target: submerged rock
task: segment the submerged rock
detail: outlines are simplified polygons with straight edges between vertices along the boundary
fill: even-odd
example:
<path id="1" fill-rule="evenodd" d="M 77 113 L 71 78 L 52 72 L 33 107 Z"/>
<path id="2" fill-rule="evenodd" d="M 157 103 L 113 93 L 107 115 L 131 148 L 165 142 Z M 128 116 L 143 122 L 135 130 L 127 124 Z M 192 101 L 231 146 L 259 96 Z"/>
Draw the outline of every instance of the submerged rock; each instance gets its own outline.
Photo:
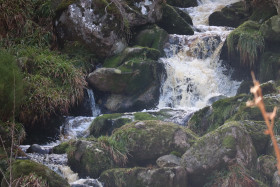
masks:
<path id="1" fill-rule="evenodd" d="M 140 165 L 146 165 L 151 163 L 155 163 L 156 159 L 162 156 L 170 153 L 174 151 L 181 153 L 185 152 L 193 143 L 196 139 L 196 136 L 190 130 L 172 123 L 165 122 L 153 120 L 147 121 L 138 121 L 127 124 L 118 129 L 113 133 L 112 137 L 117 140 L 115 141 L 124 142 L 126 146 L 129 151 L 129 160 Z"/>
<path id="2" fill-rule="evenodd" d="M 188 186 L 188 177 L 187 172 L 184 168 L 180 167 L 153 168 L 144 168 L 136 167 L 134 168 L 119 168 L 108 170 L 102 173 L 99 180 L 104 183 L 104 187 L 120 187 L 118 186 L 127 187 L 139 187 L 143 186 L 148 187 L 184 187 Z"/>
<path id="3" fill-rule="evenodd" d="M 250 170 L 254 168 L 256 163 L 257 155 L 250 136 L 246 131 L 246 129 L 238 122 L 230 122 L 215 130 L 205 135 L 199 139 L 197 141 L 193 146 L 186 151 L 182 157 L 181 164 L 184 168 L 185 167 L 190 175 L 190 180 L 193 185 L 200 186 L 207 182 L 207 178 L 213 171 L 222 169 L 231 164 L 236 163 Z"/>

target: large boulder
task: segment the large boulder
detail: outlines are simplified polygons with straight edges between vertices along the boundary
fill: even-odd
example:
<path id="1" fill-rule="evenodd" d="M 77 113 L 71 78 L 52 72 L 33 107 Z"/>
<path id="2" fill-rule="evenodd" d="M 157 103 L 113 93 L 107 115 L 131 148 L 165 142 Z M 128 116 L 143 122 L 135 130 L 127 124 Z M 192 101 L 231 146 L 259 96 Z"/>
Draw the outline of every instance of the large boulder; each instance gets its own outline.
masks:
<path id="1" fill-rule="evenodd" d="M 155 49 L 159 51 L 160 51 L 161 56 L 164 55 L 164 50 L 163 52 L 164 45 L 168 39 L 168 33 L 164 30 L 155 25 L 151 25 L 153 26 L 148 26 L 143 29 L 136 35 L 134 44 L 136 45 L 151 48 Z M 150 57 L 148 56 L 147 56 L 148 58 Z M 152 57 L 151 59 L 153 59 Z M 155 60 L 157 60 L 156 58 Z"/>
<path id="2" fill-rule="evenodd" d="M 98 56 L 103 57 L 121 52 L 127 45 L 126 37 L 131 34 L 130 29 L 136 26 L 144 25 L 148 23 L 154 23 L 162 19 L 162 0 L 151 1 L 147 3 L 140 1 L 141 2 L 125 1 L 114 1 L 110 3 L 106 1 L 94 0 L 80 0 L 78 1 L 71 1 L 72 5 L 67 4 L 66 9 L 61 14 L 56 21 L 56 29 L 59 41 L 63 42 L 66 40 L 77 40 L 81 41 L 94 51 Z"/>
<path id="3" fill-rule="evenodd" d="M 127 124 L 118 129 L 114 132 L 112 136 L 116 141 L 123 142 L 126 146 L 129 151 L 129 160 L 140 165 L 144 165 L 152 163 L 155 163 L 156 159 L 162 156 L 170 153 L 174 151 L 181 153 L 184 153 L 193 143 L 196 139 L 196 136 L 190 130 L 177 125 L 176 124 L 153 120 L 149 120 L 145 121 L 138 121 Z"/>
<path id="4" fill-rule="evenodd" d="M 229 165 L 236 163 L 250 170 L 254 168 L 256 163 L 257 155 L 250 136 L 246 131 L 246 129 L 238 122 L 230 122 L 215 130 L 207 134 L 199 139 L 197 141 L 193 146 L 186 151 L 182 157 L 181 165 L 186 168 L 190 176 L 190 182 L 195 186 L 201 186 L 207 182 L 207 178 L 210 174 L 216 170 L 220 170 L 224 168 Z"/>
<path id="5" fill-rule="evenodd" d="M 180 12 L 177 12 L 175 8 L 167 4 L 164 4 L 163 7 L 162 12 L 163 10 L 162 20 L 159 22 L 158 23 L 159 26 L 165 30 L 170 34 L 190 35 L 192 35 L 194 34 L 194 32 L 191 26 L 189 26 L 193 23 L 189 23 L 186 21 L 189 21 L 183 18 L 185 17 L 181 17 Z"/>
<path id="6" fill-rule="evenodd" d="M 126 61 L 116 68 L 100 68 L 93 72 L 88 75 L 88 81 L 90 86 L 98 92 L 97 97 L 100 101 L 99 103 L 102 107 L 111 112 L 123 112 L 147 109 L 156 106 L 158 102 L 159 94 L 160 82 L 164 73 L 163 66 L 162 64 L 156 61 L 148 59 L 143 59 L 137 57 Z"/>
<path id="7" fill-rule="evenodd" d="M 19 179 L 19 183 L 19 184 L 24 185 L 24 180 L 25 182 L 29 180 L 36 180 L 37 177 L 37 182 L 40 185 L 45 184 L 45 186 L 54 187 L 70 187 L 70 186 L 66 180 L 53 171 L 47 167 L 43 165 L 30 160 L 16 160 L 12 165 L 12 175 L 13 179 Z M 2 179 L 1 187 L 7 187 L 9 186 L 4 179 L 3 181 Z M 6 176 L 9 181 L 9 173 L 7 172 Z"/>
<path id="8" fill-rule="evenodd" d="M 155 168 L 143 168 L 137 167 L 135 168 L 119 168 L 108 170 L 102 173 L 99 180 L 104 183 L 104 187 L 121 187 L 119 186 L 126 187 L 143 187 L 141 186 L 150 187 L 188 187 L 188 177 L 187 173 L 185 169 L 181 167 L 177 167 Z"/>
<path id="9" fill-rule="evenodd" d="M 209 25 L 218 26 L 238 27 L 241 24 L 249 18 L 250 14 L 249 10 L 245 7 L 245 1 L 239 1 L 241 2 L 234 3 L 229 5 L 225 7 L 220 11 L 217 11 L 213 13 L 209 16 Z"/>
<path id="10" fill-rule="evenodd" d="M 278 15 L 272 17 L 271 18 L 262 24 L 260 30 L 266 40 L 275 43 L 273 42 L 277 42 L 279 45 L 280 39 L 280 16 Z"/>
<path id="11" fill-rule="evenodd" d="M 67 151 L 68 163 L 73 171 L 78 173 L 80 177 L 85 177 L 89 176 L 95 178 L 99 177 L 99 175 L 104 171 L 118 166 L 123 166 L 125 163 L 125 153 L 123 158 L 119 152 L 116 153 L 109 150 L 113 150 L 112 146 L 109 141 L 106 137 L 101 140 L 79 140 L 71 142 L 70 146 Z M 115 147 L 114 151 L 121 151 Z"/>

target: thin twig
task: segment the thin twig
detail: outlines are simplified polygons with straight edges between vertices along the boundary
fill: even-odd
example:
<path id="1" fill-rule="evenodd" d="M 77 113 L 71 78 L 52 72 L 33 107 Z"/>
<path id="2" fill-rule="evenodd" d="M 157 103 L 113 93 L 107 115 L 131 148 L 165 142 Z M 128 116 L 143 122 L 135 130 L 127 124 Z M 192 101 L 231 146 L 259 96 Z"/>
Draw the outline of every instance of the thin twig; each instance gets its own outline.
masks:
<path id="1" fill-rule="evenodd" d="M 265 107 L 263 100 L 263 98 L 262 91 L 260 87 L 260 83 L 255 79 L 255 76 L 253 72 L 251 72 L 254 85 L 255 86 L 250 89 L 251 94 L 252 92 L 254 96 L 254 100 L 252 101 L 247 101 L 246 105 L 249 106 L 255 106 L 259 107 L 260 110 L 265 121 L 267 128 L 267 129 L 265 132 L 265 134 L 270 135 L 272 141 L 276 156 L 277 160 L 277 166 L 279 176 L 280 174 L 280 151 L 273 131 L 274 124 L 274 120 L 276 116 L 277 107 L 274 107 L 274 109 L 272 113 L 267 113 Z"/>

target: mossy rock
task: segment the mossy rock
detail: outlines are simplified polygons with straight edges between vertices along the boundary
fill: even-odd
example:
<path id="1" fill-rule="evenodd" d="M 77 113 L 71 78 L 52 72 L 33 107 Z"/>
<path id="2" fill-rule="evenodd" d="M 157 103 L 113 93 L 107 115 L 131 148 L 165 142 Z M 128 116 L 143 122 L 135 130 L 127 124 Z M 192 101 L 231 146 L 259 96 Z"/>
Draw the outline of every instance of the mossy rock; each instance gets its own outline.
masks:
<path id="1" fill-rule="evenodd" d="M 78 140 L 70 144 L 70 149 L 69 147 L 67 155 L 68 159 L 68 163 L 73 171 L 78 173 L 80 177 L 84 177 L 89 176 L 94 178 L 98 178 L 101 173 L 106 170 L 109 169 L 116 167 L 117 165 L 113 158 L 113 152 L 109 152 L 112 147 L 111 146 L 106 144 L 108 143 L 103 140 L 99 141 L 95 139 L 94 140 L 88 139 L 90 140 Z"/>
<path id="2" fill-rule="evenodd" d="M 263 176 L 265 180 L 270 182 L 271 185 L 273 177 L 273 176 L 276 171 L 277 171 L 277 166 L 276 168 L 277 161 L 275 157 L 270 155 L 263 155 L 259 157 L 257 161 L 257 171 Z"/>
<path id="3" fill-rule="evenodd" d="M 185 11 L 181 10 L 180 8 L 174 7 L 173 7 L 176 11 L 189 25 L 193 25 L 192 19 L 189 14 Z"/>
<path id="4" fill-rule="evenodd" d="M 145 112 L 137 112 L 132 115 L 134 115 L 134 119 L 139 121 L 148 120 L 157 120 L 159 119 L 155 116 Z"/>
<path id="5" fill-rule="evenodd" d="M 253 21 L 255 21 L 259 23 L 263 23 L 264 22 L 273 16 L 277 15 L 277 11 L 275 7 L 276 6 L 272 6 L 274 5 L 270 3 L 262 3 L 262 4 L 253 8 L 253 10 L 252 14 L 249 19 Z"/>
<path id="6" fill-rule="evenodd" d="M 250 92 L 250 88 L 253 87 L 253 81 L 249 80 L 251 81 L 242 81 L 242 82 L 239 87 L 237 91 L 236 95 L 243 94 L 249 94 Z"/>
<path id="7" fill-rule="evenodd" d="M 140 46 L 151 48 L 155 49 L 159 51 L 161 56 L 165 55 L 164 54 L 163 48 L 165 43 L 168 39 L 168 33 L 164 30 L 155 25 L 151 25 L 153 26 L 147 26 L 142 29 L 135 37 L 135 39 L 134 44 Z M 146 58 L 150 58 L 148 54 Z M 155 59 L 153 58 L 152 58 L 150 59 Z M 156 58 L 155 60 L 157 60 Z"/>
<path id="8" fill-rule="evenodd" d="M 231 66 L 237 68 L 242 69 L 242 67 L 245 68 L 252 68 L 257 67 L 257 62 L 260 55 L 263 52 L 265 43 L 264 38 L 260 31 L 259 32 L 260 26 L 261 25 L 256 22 L 252 21 L 246 21 L 241 25 L 229 34 L 226 41 L 230 63 Z"/>
<path id="9" fill-rule="evenodd" d="M 129 160 L 136 163 L 141 165 L 145 165 L 151 163 L 155 163 L 155 160 L 159 157 L 168 154 L 173 151 L 176 151 L 182 153 L 186 151 L 193 143 L 196 139 L 196 135 L 188 129 L 182 127 L 175 124 L 160 121 L 152 120 L 146 121 L 136 121 L 125 125 L 115 131 L 112 136 L 116 141 L 124 143 L 129 151 Z"/>
<path id="10" fill-rule="evenodd" d="M 261 82 L 265 82 L 271 80 L 279 80 L 280 78 L 280 73 L 278 70 L 280 67 L 280 54 L 276 53 L 269 52 L 265 52 L 261 57 L 260 62 L 260 73 L 259 78 Z"/>
<path id="11" fill-rule="evenodd" d="M 111 135 L 114 129 L 116 129 L 128 123 L 132 122 L 133 118 L 131 116 L 127 116 L 124 114 L 116 113 L 114 114 L 104 114 L 95 118 L 91 125 L 90 126 L 89 131 L 90 129 L 90 135 L 92 135 L 96 137 L 98 137 L 102 135 Z"/>
<path id="12" fill-rule="evenodd" d="M 231 164 L 236 163 L 250 170 L 255 167 L 257 155 L 250 136 L 244 127 L 240 122 L 233 121 L 228 123 L 209 133 L 198 139 L 192 147 L 186 151 L 182 157 L 181 164 L 184 167 L 188 170 L 190 178 L 190 183 L 194 186 L 201 186 L 206 183 L 209 179 L 208 177 L 216 170 L 220 170 L 224 168 L 228 165 L 233 165 Z"/>
<path id="13" fill-rule="evenodd" d="M 120 66 L 124 63 L 131 60 L 139 59 L 146 60 L 146 59 L 157 60 L 160 56 L 160 50 L 162 50 L 163 49 L 159 46 L 153 46 L 145 45 L 143 42 L 142 44 L 144 47 L 140 46 L 128 47 L 121 53 L 117 55 L 110 57 L 106 58 L 104 62 L 103 66 L 107 68 L 116 68 Z M 162 49 L 158 49 L 155 47 L 158 47 Z M 149 42 L 152 42 L 150 39 Z M 141 34 L 140 32 L 139 36 Z"/>
<path id="14" fill-rule="evenodd" d="M 236 114 L 240 106 L 245 106 L 245 102 L 249 99 L 249 96 L 245 94 L 242 94 L 237 96 L 228 98 L 222 99 L 213 103 L 211 107 L 206 107 L 194 113 L 188 123 L 188 127 L 193 131 L 199 135 L 203 135 L 206 133 L 211 131 L 224 124 L 224 122 Z"/>
<path id="15" fill-rule="evenodd" d="M 187 8 L 190 7 L 194 7 L 198 5 L 197 1 L 193 0 L 167 0 L 166 2 L 170 5 L 177 7 Z"/>
<path id="16" fill-rule="evenodd" d="M 265 124 L 265 122 L 261 121 L 260 122 L 254 121 L 246 120 L 244 121 L 240 121 L 250 136 L 252 140 L 252 142 L 255 148 L 258 155 L 261 155 L 266 154 L 266 150 L 268 146 L 270 139 L 264 132 L 267 128 Z"/>
<path id="17" fill-rule="evenodd" d="M 194 32 L 190 25 L 186 22 L 184 18 L 182 18 L 175 8 L 167 4 L 164 4 L 163 7 L 162 12 L 163 10 L 163 15 L 161 20 L 158 24 L 159 26 L 165 30 L 170 34 L 191 35 L 195 34 L 194 33 Z"/>
<path id="18" fill-rule="evenodd" d="M 70 187 L 66 180 L 47 167 L 43 165 L 30 160 L 16 160 L 12 165 L 12 175 L 13 179 L 19 179 L 19 178 L 27 176 L 33 173 L 37 176 L 42 178 L 42 179 L 46 181 L 49 187 Z M 2 181 L 1 186 L 4 187 L 8 186 L 4 179 Z M 10 178 L 7 172 L 6 177 Z"/>
<path id="19" fill-rule="evenodd" d="M 220 11 L 217 11 L 213 13 L 209 16 L 209 25 L 218 26 L 238 27 L 240 25 L 249 18 L 250 14 L 249 10 L 245 7 L 245 2 L 243 1 L 239 1 L 241 2 L 234 3 L 225 7 Z"/>
<path id="20" fill-rule="evenodd" d="M 184 168 L 180 167 L 153 168 L 146 168 L 137 167 L 133 168 L 117 168 L 105 171 L 101 175 L 99 180 L 104 183 L 104 187 L 120 187 L 118 186 L 127 187 L 144 187 L 142 186 L 151 187 L 163 187 L 161 186 L 170 187 L 177 187 L 188 186 L 188 179 L 187 172 Z"/>
<path id="21" fill-rule="evenodd" d="M 279 15 L 275 15 L 277 16 L 274 16 L 269 19 L 262 24 L 260 30 L 266 40 L 273 43 L 277 42 L 279 45 L 280 39 L 280 17 Z"/>
<path id="22" fill-rule="evenodd" d="M 77 0 L 54 0 L 52 1 L 51 2 L 52 8 L 57 12 L 61 12 L 66 9 L 68 8 L 68 6 L 77 2 L 79 1 Z"/>
<path id="23" fill-rule="evenodd" d="M 233 165 L 228 168 L 229 169 L 217 171 L 212 175 L 208 178 L 212 178 L 211 179 L 205 186 L 228 186 L 229 184 L 233 184 L 236 186 L 245 186 L 249 185 L 261 187 L 267 187 L 269 186 L 256 178 L 254 174 L 252 174 L 252 172 L 245 168 L 239 165 Z"/>
<path id="24" fill-rule="evenodd" d="M 54 154 L 63 154 L 67 153 L 70 148 L 70 146 L 71 142 L 62 142 L 62 143 L 52 148 L 54 149 L 52 150 Z"/>

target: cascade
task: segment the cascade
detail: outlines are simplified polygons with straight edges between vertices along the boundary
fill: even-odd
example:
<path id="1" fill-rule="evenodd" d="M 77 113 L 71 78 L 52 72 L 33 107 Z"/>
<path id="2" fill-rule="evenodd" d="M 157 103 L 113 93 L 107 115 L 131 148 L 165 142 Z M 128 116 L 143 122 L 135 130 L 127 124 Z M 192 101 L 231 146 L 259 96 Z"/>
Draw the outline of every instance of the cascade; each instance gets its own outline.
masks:
<path id="1" fill-rule="evenodd" d="M 209 105 L 218 98 L 231 96 L 235 95 L 240 83 L 230 79 L 230 76 L 225 74 L 226 70 L 221 64 L 219 60 L 220 51 L 227 36 L 233 28 L 211 26 L 207 26 L 208 18 L 211 13 L 220 9 L 226 5 L 236 2 L 235 0 L 229 1 L 219 0 L 215 2 L 204 0 L 199 6 L 190 8 L 182 8 L 182 10 L 188 12 L 191 16 L 196 30 L 194 35 L 190 36 L 178 35 L 170 35 L 169 40 L 165 48 L 166 57 L 160 59 L 165 67 L 167 75 L 166 79 L 162 84 L 158 108 L 162 108 L 169 107 L 177 109 L 182 109 L 193 112 L 207 105 Z"/>
<path id="2" fill-rule="evenodd" d="M 177 35 L 170 35 L 164 50 L 167 55 L 159 60 L 164 64 L 167 73 L 166 80 L 162 81 L 161 93 L 159 101 L 158 109 L 165 108 L 183 109 L 186 113 L 187 118 L 193 112 L 205 106 L 210 104 L 218 98 L 236 95 L 235 94 L 240 83 L 235 81 L 230 80 L 229 75 L 224 74 L 225 70 L 222 66 L 219 60 L 219 54 L 224 41 L 232 29 L 231 28 L 208 26 L 208 18 L 211 13 L 220 9 L 227 5 L 239 1 L 237 0 L 210 0 L 201 0 L 198 7 L 185 8 L 181 8 L 181 10 L 188 12 L 194 22 L 195 34 L 191 36 Z M 76 117 L 68 116 L 61 128 L 61 138 L 57 142 L 53 142 L 41 147 L 44 149 L 49 149 L 63 141 L 70 139 L 87 136 L 87 130 L 92 121 L 101 113 L 99 107 L 95 104 L 94 94 L 91 89 L 87 89 L 87 93 L 90 101 L 90 105 L 92 113 L 92 117 L 86 117 L 80 116 Z M 102 187 L 102 184 L 96 179 L 79 179 L 78 175 L 71 170 L 67 165 L 67 154 L 59 155 L 53 154 L 45 155 L 34 153 L 27 153 L 28 158 L 34 160 L 47 166 L 68 180 L 72 186 L 95 186 Z M 21 146 L 24 151 L 30 146 Z M 181 116 L 186 114 L 178 113 Z"/>
<path id="3" fill-rule="evenodd" d="M 95 102 L 95 99 L 94 94 L 92 89 L 87 89 L 87 93 L 89 98 L 91 111 L 92 111 L 92 116 L 95 117 L 96 117 L 101 114 L 101 112 L 98 106 Z"/>

